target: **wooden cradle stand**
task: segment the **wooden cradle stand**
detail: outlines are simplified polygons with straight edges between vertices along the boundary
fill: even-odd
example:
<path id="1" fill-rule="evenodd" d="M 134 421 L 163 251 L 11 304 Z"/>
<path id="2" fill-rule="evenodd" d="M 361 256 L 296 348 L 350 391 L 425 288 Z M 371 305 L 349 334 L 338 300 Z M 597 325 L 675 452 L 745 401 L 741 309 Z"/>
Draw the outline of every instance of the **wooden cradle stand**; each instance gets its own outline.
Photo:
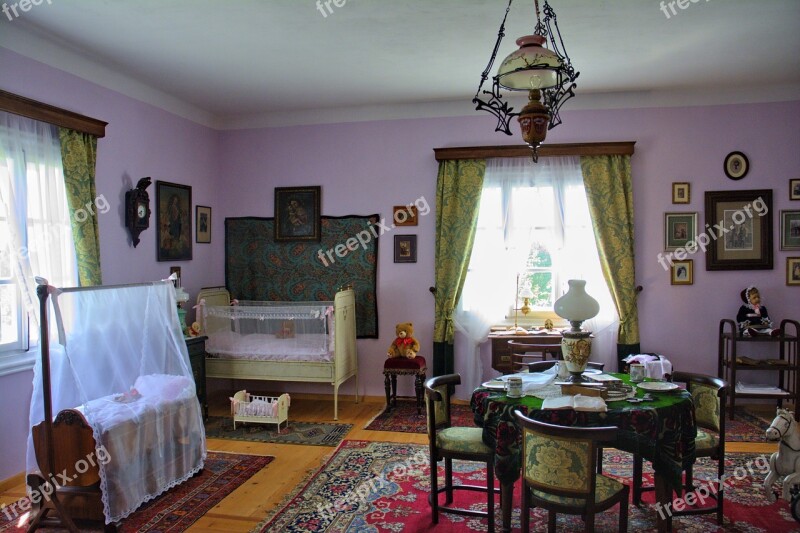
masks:
<path id="1" fill-rule="evenodd" d="M 330 361 L 257 360 L 228 358 L 213 351 L 214 333 L 207 330 L 203 323 L 203 333 L 209 337 L 207 344 L 206 378 L 252 379 L 256 380 L 290 382 L 327 383 L 333 386 L 334 406 L 334 420 L 338 420 L 338 391 L 340 386 L 350 378 L 355 378 L 355 402 L 358 403 L 358 361 L 356 341 L 356 327 L 355 298 L 353 289 L 347 289 L 338 292 L 335 296 L 333 313 L 334 337 L 333 355 Z M 230 295 L 226 289 L 218 287 L 202 289 L 198 294 L 197 301 L 205 306 L 230 306 Z"/>

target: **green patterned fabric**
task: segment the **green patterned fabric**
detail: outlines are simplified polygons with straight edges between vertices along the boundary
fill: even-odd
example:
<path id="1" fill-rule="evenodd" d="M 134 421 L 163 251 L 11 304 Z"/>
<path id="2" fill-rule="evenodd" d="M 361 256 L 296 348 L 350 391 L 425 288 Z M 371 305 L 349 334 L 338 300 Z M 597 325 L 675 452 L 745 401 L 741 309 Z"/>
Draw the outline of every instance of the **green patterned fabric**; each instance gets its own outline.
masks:
<path id="1" fill-rule="evenodd" d="M 623 345 L 639 344 L 637 296 L 634 266 L 634 223 L 633 194 L 630 163 L 630 155 L 613 155 L 611 156 L 581 156 L 582 172 L 597 246 L 600 254 L 601 266 L 620 318 L 619 335 L 618 342 Z"/>
<path id="2" fill-rule="evenodd" d="M 102 285 L 99 236 L 96 205 L 95 175 L 97 151 L 97 137 L 65 128 L 58 128 L 61 147 L 63 171 L 70 214 L 70 218 L 78 265 L 79 282 L 81 286 Z M 91 210 L 86 207 L 91 206 Z"/>
<path id="3" fill-rule="evenodd" d="M 525 478 L 534 488 L 552 488 L 573 491 L 580 494 L 588 494 L 591 489 L 590 484 L 593 473 L 591 467 L 591 441 L 545 435 L 526 429 L 523 431 L 525 464 L 523 465 Z"/>
<path id="4" fill-rule="evenodd" d="M 698 426 L 720 432 L 720 405 L 717 388 L 712 386 L 695 383 L 689 383 L 688 388 L 692 396 L 695 407 L 695 415 Z"/>
<path id="5" fill-rule="evenodd" d="M 695 440 L 695 447 L 698 455 L 703 455 L 716 449 L 719 444 L 719 440 L 718 436 L 706 432 L 702 430 L 698 430 L 696 439 Z"/>
<path id="6" fill-rule="evenodd" d="M 616 480 L 603 475 L 596 475 L 595 503 L 598 504 L 609 499 L 614 496 L 623 489 L 623 484 Z M 539 498 L 550 502 L 572 507 L 580 508 L 585 507 L 585 499 L 581 498 L 573 498 L 545 493 L 537 490 L 533 490 L 533 494 Z"/>
<path id="7" fill-rule="evenodd" d="M 435 307 L 433 376 L 453 372 L 453 351 L 454 329 L 452 315 L 461 295 L 473 246 L 485 171 L 485 160 L 449 160 L 440 162 L 437 183 L 437 209 L 435 251 Z"/>
<path id="8" fill-rule="evenodd" d="M 377 225 L 380 221 L 379 215 L 362 216 L 321 217 L 321 242 L 274 242 L 273 218 L 242 217 L 225 219 L 225 257 L 226 287 L 234 298 L 241 300 L 272 301 L 333 301 L 336 293 L 341 287 L 352 285 L 355 295 L 357 338 L 378 338 L 377 300 L 376 296 L 378 235 L 383 231 Z M 359 241 L 355 247 L 348 247 L 343 257 L 332 252 L 350 240 Z"/>
<path id="9" fill-rule="evenodd" d="M 436 435 L 436 439 L 437 447 L 441 450 L 449 452 L 457 452 L 479 454 L 487 455 L 491 454 L 491 450 L 482 440 L 482 432 L 481 428 L 475 427 L 451 427 L 439 431 Z"/>

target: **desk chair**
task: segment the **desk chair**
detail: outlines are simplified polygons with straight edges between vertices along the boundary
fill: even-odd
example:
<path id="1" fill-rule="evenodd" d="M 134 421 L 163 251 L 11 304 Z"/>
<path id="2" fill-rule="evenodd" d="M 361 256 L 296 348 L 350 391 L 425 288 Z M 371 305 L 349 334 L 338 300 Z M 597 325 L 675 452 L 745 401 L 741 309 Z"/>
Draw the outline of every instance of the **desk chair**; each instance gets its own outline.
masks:
<path id="1" fill-rule="evenodd" d="M 459 374 L 451 374 L 431 378 L 425 382 L 428 433 L 430 452 L 430 492 L 429 501 L 432 511 L 433 524 L 438 524 L 439 511 L 465 516 L 484 517 L 488 518 L 488 532 L 494 533 L 494 494 L 500 490 L 494 488 L 494 452 L 482 441 L 482 429 L 477 427 L 451 427 L 450 408 L 451 390 L 462 381 Z M 486 486 L 453 485 L 452 464 L 453 459 L 482 462 L 486 464 Z M 455 490 L 463 490 L 487 493 L 487 511 L 451 507 Z M 445 474 L 445 484 L 439 489 L 437 462 L 444 458 Z M 442 491 L 446 493 L 445 505 L 439 505 L 439 495 Z"/>
<path id="2" fill-rule="evenodd" d="M 609 477 L 595 473 L 596 448 L 599 443 L 613 441 L 618 431 L 616 427 L 587 428 L 558 426 L 532 420 L 516 410 L 514 415 L 522 429 L 522 498 L 521 523 L 523 532 L 528 532 L 530 524 L 530 510 L 532 506 L 548 509 L 548 532 L 556 532 L 556 513 L 583 515 L 587 532 L 594 531 L 595 514 L 606 510 L 619 503 L 619 532 L 627 532 L 629 486 Z M 554 461 L 544 462 L 548 458 L 560 458 Z"/>
<path id="3" fill-rule="evenodd" d="M 552 344 L 524 342 L 509 340 L 508 344 L 510 352 L 511 362 L 511 373 L 515 373 L 521 371 L 525 367 L 527 363 L 538 360 L 543 361 L 547 359 L 547 355 L 550 354 L 553 360 L 560 359 L 561 352 L 561 348 L 560 344 Z"/>
<path id="4" fill-rule="evenodd" d="M 695 408 L 695 418 L 698 429 L 695 444 L 697 457 L 709 457 L 718 462 L 717 483 L 717 491 L 709 497 L 714 501 L 714 505 L 701 508 L 690 508 L 679 511 L 673 510 L 668 519 L 671 528 L 671 517 L 675 516 L 716 513 L 719 526 L 723 524 L 723 492 L 724 484 L 720 482 L 724 474 L 725 440 L 725 409 L 728 385 L 724 380 L 715 377 L 699 374 L 683 372 L 674 372 L 671 376 L 671 381 L 685 384 L 692 397 Z M 634 453 L 633 478 L 633 504 L 641 505 L 641 495 L 643 491 L 655 489 L 651 486 L 642 486 L 643 457 Z M 693 469 L 691 465 L 685 472 L 685 490 L 690 492 L 695 490 L 693 479 Z M 709 433 L 703 430 L 708 430 L 715 433 Z"/>

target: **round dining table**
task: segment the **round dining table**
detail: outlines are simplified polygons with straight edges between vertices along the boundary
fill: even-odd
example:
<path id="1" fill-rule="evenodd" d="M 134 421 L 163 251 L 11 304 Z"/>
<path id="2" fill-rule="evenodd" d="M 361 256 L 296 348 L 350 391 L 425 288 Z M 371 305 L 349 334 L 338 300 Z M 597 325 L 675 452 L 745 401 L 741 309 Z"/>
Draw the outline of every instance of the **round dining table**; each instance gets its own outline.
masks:
<path id="1" fill-rule="evenodd" d="M 607 402 L 607 412 L 576 411 L 572 409 L 542 409 L 543 400 L 533 396 L 511 398 L 502 390 L 482 386 L 474 390 L 470 402 L 476 424 L 483 429 L 483 441 L 495 451 L 494 469 L 501 486 L 501 503 L 504 533 L 510 531 L 514 483 L 520 478 L 522 433 L 513 413 L 516 409 L 532 419 L 557 425 L 590 427 L 613 426 L 618 428 L 617 439 L 605 446 L 640 455 L 651 462 L 654 470 L 657 501 L 665 505 L 671 498 L 674 488 L 680 490 L 683 471 L 695 462 L 695 439 L 697 431 L 691 394 L 680 388 L 668 392 L 650 393 L 652 400 L 633 403 L 626 400 Z M 659 531 L 667 531 L 666 521 L 660 513 L 657 518 Z M 630 384 L 628 374 L 611 374 L 621 379 L 626 384 Z M 646 392 L 637 387 L 636 398 L 643 398 Z"/>

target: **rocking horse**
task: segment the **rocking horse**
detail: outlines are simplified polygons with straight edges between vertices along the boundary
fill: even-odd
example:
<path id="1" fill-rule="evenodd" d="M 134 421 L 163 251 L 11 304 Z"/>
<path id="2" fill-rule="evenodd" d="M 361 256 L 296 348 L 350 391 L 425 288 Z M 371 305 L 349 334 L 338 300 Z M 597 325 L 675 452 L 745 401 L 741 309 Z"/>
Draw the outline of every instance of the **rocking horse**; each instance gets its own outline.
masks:
<path id="1" fill-rule="evenodd" d="M 777 415 L 766 431 L 766 439 L 773 442 L 780 441 L 778 451 L 772 454 L 769 460 L 769 472 L 764 481 L 764 488 L 768 501 L 773 502 L 777 499 L 771 488 L 778 476 L 785 476 L 782 485 L 782 498 L 791 502 L 791 511 L 794 518 L 800 522 L 800 427 L 794 417 L 794 413 L 786 409 L 778 408 Z"/>

